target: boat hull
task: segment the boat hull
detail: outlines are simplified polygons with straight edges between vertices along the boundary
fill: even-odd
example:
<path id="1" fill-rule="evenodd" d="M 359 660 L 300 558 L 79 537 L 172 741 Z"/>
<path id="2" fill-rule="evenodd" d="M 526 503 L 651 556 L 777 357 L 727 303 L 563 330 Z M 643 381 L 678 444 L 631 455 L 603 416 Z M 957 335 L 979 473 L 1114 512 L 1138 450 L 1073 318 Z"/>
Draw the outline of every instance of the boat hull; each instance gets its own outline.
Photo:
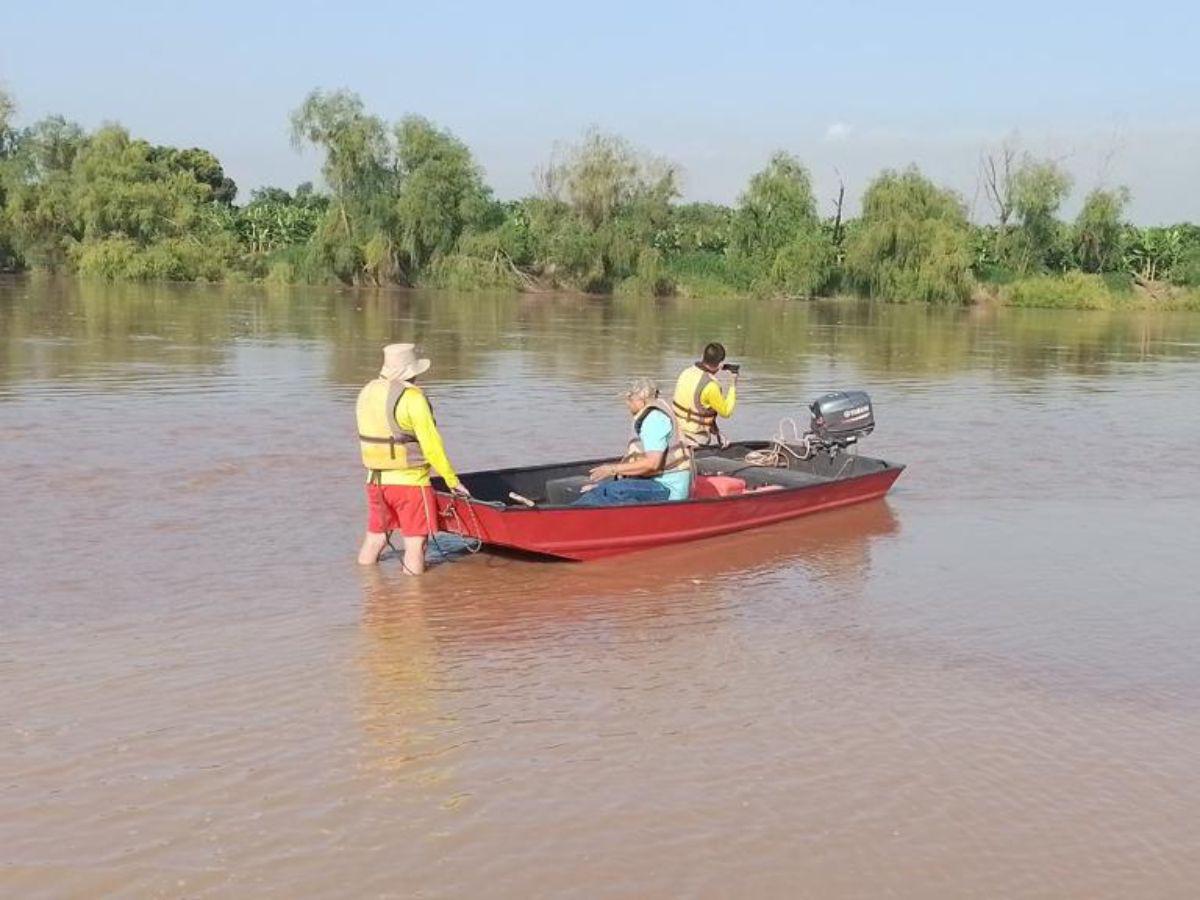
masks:
<path id="1" fill-rule="evenodd" d="M 736 532 L 884 497 L 903 470 L 903 466 L 867 460 L 877 464 L 875 470 L 840 479 L 794 487 L 749 492 L 727 497 L 664 503 L 592 507 L 546 506 L 527 507 L 455 498 L 444 490 L 437 491 L 440 528 L 482 542 L 483 546 L 507 548 L 566 560 L 585 561 Z M 471 487 L 472 475 L 462 479 Z M 476 480 L 488 473 L 476 473 Z"/>

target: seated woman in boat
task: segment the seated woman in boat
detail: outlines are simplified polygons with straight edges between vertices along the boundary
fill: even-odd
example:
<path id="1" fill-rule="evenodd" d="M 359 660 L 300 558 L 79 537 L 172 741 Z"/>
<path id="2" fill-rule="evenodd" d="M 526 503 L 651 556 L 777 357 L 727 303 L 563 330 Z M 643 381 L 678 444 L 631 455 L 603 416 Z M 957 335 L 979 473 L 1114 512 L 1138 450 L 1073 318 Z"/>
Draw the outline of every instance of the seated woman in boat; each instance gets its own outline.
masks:
<path id="1" fill-rule="evenodd" d="M 692 452 L 683 442 L 678 422 L 670 405 L 660 398 L 658 387 L 653 381 L 643 378 L 635 381 L 623 395 L 633 421 L 627 452 L 619 462 L 600 465 L 591 470 L 590 478 L 593 483 L 574 505 L 590 506 L 662 502 L 688 499 L 691 487 L 693 472 Z"/>

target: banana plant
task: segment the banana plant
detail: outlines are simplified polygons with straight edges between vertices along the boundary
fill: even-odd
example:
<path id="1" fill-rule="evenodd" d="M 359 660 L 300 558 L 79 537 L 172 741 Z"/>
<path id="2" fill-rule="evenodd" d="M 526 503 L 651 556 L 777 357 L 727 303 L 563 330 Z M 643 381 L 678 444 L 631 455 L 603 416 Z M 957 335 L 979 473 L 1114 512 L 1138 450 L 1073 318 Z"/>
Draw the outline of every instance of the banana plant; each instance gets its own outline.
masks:
<path id="1" fill-rule="evenodd" d="M 1152 281 L 1168 278 L 1181 257 L 1186 244 L 1181 226 L 1139 228 L 1130 226 L 1126 235 L 1123 262 L 1127 270 L 1145 280 Z"/>

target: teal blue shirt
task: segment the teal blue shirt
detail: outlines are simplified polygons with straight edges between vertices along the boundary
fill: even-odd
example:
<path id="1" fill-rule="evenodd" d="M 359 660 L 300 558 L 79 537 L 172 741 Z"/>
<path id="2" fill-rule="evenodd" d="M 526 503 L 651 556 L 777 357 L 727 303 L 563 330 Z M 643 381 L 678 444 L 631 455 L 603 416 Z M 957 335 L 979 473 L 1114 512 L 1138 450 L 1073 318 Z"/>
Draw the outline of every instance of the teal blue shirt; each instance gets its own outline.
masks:
<path id="1" fill-rule="evenodd" d="M 669 417 L 660 410 L 654 409 L 642 421 L 640 435 L 644 449 L 647 453 L 654 452 L 666 452 L 669 445 L 672 429 Z M 652 479 L 669 489 L 671 501 L 688 499 L 690 493 L 692 474 L 690 470 L 665 473 Z"/>

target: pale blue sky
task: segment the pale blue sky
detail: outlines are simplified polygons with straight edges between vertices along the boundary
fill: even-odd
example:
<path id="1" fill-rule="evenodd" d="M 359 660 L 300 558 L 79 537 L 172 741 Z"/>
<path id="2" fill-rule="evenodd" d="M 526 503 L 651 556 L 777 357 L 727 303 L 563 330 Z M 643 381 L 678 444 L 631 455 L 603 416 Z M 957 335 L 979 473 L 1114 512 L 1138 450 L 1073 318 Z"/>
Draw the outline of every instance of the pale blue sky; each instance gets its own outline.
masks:
<path id="1" fill-rule="evenodd" d="M 204 146 L 216 152 L 243 190 L 266 183 L 291 186 L 316 174 L 317 157 L 291 150 L 286 117 L 312 87 L 348 87 L 361 93 L 371 110 L 389 119 L 416 111 L 453 130 L 472 147 L 500 197 L 529 193 L 532 169 L 546 159 L 555 141 L 569 141 L 593 123 L 683 165 L 686 198 L 731 201 L 774 149 L 788 149 L 810 165 L 822 198 L 832 197 L 839 169 L 854 200 L 874 171 L 914 162 L 973 202 L 979 152 L 1015 130 L 1028 150 L 1061 157 L 1077 178 L 1076 201 L 1091 185 L 1125 183 L 1134 191 L 1133 217 L 1141 221 L 1200 220 L 1200 6 L 1191 1 L 1121 4 L 1013 0 L 984 5 L 926 0 L 886 3 L 489 3 L 315 2 L 89 2 L 18 3 L 5 14 L 0 46 L 0 82 L 17 97 L 22 123 L 57 112 L 91 126 L 111 119 L 156 142 Z"/>

